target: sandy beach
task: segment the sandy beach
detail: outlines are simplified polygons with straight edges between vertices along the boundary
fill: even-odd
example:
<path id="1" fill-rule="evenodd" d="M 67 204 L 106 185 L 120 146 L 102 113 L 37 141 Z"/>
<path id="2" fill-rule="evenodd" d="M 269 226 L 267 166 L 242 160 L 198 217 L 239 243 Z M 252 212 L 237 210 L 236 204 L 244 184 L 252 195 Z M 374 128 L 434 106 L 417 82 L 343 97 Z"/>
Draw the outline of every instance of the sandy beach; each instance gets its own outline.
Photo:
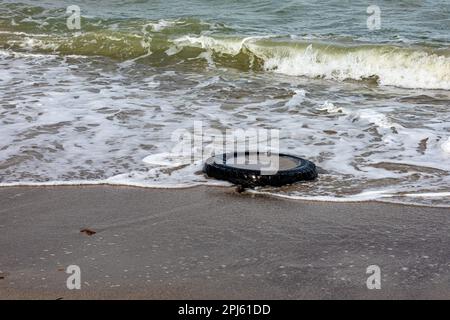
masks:
<path id="1" fill-rule="evenodd" d="M 236 193 L 232 188 L 203 187 L 177 190 L 100 186 L 83 187 L 14 187 L 0 188 L 0 299 L 32 298 L 59 299 L 132 299 L 344 299 L 399 299 L 450 299 L 450 266 L 449 209 L 375 203 L 346 203 L 302 202 Z M 67 290 L 65 269 L 70 265 L 78 265 L 81 270 L 81 290 Z M 380 290 L 369 290 L 366 286 L 366 268 L 370 265 L 379 265 L 382 281 Z M 82 229 L 92 230 L 96 234 L 88 235 Z"/>

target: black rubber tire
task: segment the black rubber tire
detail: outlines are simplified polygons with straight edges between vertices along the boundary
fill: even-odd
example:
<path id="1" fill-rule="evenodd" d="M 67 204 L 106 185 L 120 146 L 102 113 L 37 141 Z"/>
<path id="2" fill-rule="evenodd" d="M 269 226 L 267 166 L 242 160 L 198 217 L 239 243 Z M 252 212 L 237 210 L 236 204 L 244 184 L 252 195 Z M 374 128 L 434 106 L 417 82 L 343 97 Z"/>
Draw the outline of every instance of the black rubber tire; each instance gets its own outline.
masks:
<path id="1" fill-rule="evenodd" d="M 244 187 L 269 186 L 281 186 L 294 183 L 300 181 L 314 180 L 318 175 L 315 164 L 310 161 L 295 156 L 284 154 L 277 154 L 281 157 L 287 157 L 299 163 L 296 167 L 285 170 L 280 170 L 276 173 L 272 175 L 262 175 L 260 170 L 252 170 L 233 167 L 226 164 L 227 159 L 245 154 L 236 152 L 212 157 L 206 160 L 202 171 L 208 176 L 221 180 L 225 180 Z M 221 159 L 221 161 L 216 160 Z"/>

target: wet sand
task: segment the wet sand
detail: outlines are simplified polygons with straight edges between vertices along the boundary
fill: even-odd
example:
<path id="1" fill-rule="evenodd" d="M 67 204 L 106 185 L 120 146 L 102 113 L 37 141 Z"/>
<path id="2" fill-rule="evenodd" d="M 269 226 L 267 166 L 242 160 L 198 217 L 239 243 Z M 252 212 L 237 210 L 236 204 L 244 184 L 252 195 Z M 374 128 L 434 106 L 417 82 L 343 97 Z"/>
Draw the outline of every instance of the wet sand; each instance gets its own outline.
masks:
<path id="1" fill-rule="evenodd" d="M 93 298 L 144 299 L 346 299 L 402 298 L 413 299 L 450 299 L 450 209 L 407 206 L 377 203 L 328 203 L 292 201 L 235 193 L 233 189 L 204 187 L 178 190 L 98 186 L 83 187 L 26 187 L 0 188 L 0 299 L 30 298 L 61 299 Z M 70 265 L 78 265 L 81 270 L 81 290 L 67 290 L 65 269 Z M 368 290 L 366 286 L 366 267 L 377 264 L 381 269 L 381 290 Z M 91 235 L 79 231 L 86 228 L 97 233 Z"/>

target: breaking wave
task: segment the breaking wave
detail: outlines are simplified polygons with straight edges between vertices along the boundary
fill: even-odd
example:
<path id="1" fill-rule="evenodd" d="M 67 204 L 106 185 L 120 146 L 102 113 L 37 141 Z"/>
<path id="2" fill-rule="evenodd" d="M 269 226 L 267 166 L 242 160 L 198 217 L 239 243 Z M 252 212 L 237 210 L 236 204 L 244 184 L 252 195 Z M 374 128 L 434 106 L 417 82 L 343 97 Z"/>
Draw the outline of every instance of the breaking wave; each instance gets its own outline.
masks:
<path id="1" fill-rule="evenodd" d="M 221 24 L 206 22 L 194 19 L 163 20 L 151 21 L 139 19 L 105 19 L 83 18 L 83 31 L 66 32 L 64 11 L 51 14 L 59 18 L 44 18 L 43 9 L 35 8 L 31 19 L 29 11 L 23 12 L 16 8 L 10 12 L 4 11 L 0 20 L 0 48 L 6 50 L 69 55 L 103 56 L 123 61 L 137 61 L 155 66 L 185 63 L 197 66 L 235 68 L 243 71 L 274 72 L 294 76 L 329 79 L 338 81 L 353 80 L 371 81 L 378 84 L 408 88 L 439 89 L 450 90 L 450 49 L 445 47 L 440 49 L 424 46 L 401 46 L 381 44 L 376 45 L 349 41 L 342 43 L 318 41 L 307 37 L 273 35 L 246 37 L 238 35 L 232 28 Z"/>

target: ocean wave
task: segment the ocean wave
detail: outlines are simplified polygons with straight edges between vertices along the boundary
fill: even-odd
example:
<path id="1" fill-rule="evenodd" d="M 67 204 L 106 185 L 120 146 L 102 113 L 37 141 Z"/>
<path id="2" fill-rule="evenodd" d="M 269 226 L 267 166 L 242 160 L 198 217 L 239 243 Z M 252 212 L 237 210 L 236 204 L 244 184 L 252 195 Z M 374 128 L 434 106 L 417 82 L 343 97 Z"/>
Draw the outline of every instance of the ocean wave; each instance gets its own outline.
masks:
<path id="1" fill-rule="evenodd" d="M 379 84 L 409 88 L 442 89 L 446 90 L 450 89 L 450 57 L 439 55 L 421 50 L 414 50 L 391 47 L 354 47 L 342 49 L 324 48 L 310 44 L 307 48 L 303 49 L 286 50 L 284 54 L 275 54 L 265 60 L 265 69 L 289 75 L 323 78 L 342 81 L 347 80 L 374 80 Z"/>
<path id="2" fill-rule="evenodd" d="M 343 45 L 308 41 L 304 42 L 280 39 L 272 35 L 255 37 L 196 35 L 185 35 L 173 37 L 161 35 L 161 31 L 175 27 L 175 22 L 161 21 L 148 26 L 146 33 L 118 31 L 109 29 L 92 32 L 81 32 L 68 35 L 36 35 L 24 33 L 1 31 L 0 36 L 0 48 L 17 51 L 40 52 L 69 55 L 104 56 L 124 61 L 146 56 L 142 62 L 154 65 L 172 63 L 204 61 L 210 66 L 230 67 L 246 71 L 273 72 L 287 75 L 314 78 L 322 78 L 339 81 L 353 80 L 362 81 L 371 81 L 380 85 L 395 86 L 407 88 L 440 89 L 450 90 L 450 56 L 448 52 L 422 47 L 413 48 L 388 45 Z"/>
<path id="3" fill-rule="evenodd" d="M 262 61 L 263 70 L 275 72 L 288 75 L 330 79 L 339 81 L 350 80 L 373 80 L 379 84 L 409 88 L 442 89 L 446 90 L 450 89 L 450 56 L 441 52 L 437 53 L 427 48 L 409 48 L 381 45 L 346 45 L 331 44 L 291 41 L 279 41 L 275 39 L 265 39 L 261 37 L 252 37 L 235 40 L 231 39 L 215 39 L 211 37 L 200 36 L 200 37 L 186 37 L 176 40 L 186 44 L 196 46 L 222 54 L 236 56 L 245 52 L 250 58 Z"/>

